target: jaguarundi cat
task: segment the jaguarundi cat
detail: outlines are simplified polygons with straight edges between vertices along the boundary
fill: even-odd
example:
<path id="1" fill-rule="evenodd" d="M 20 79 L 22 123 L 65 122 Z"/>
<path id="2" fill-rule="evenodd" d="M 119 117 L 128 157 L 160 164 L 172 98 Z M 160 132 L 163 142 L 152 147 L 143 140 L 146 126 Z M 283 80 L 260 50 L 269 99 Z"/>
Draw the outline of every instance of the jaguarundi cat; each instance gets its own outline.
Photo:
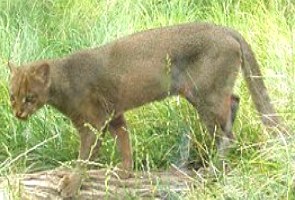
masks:
<path id="1" fill-rule="evenodd" d="M 234 83 L 241 68 L 256 108 L 262 116 L 262 122 L 268 127 L 280 127 L 280 120 L 271 102 L 265 86 L 259 66 L 249 45 L 239 33 L 229 28 L 205 23 L 189 23 L 144 31 L 127 36 L 96 48 L 82 50 L 61 58 L 35 61 L 17 67 L 10 63 L 9 67 L 11 72 L 9 89 L 12 108 L 15 116 L 20 119 L 25 120 L 45 104 L 51 105 L 70 118 L 79 133 L 81 141 L 80 147 L 79 160 L 87 160 L 92 158 L 99 149 L 100 143 L 96 141 L 96 136 L 86 123 L 99 130 L 106 128 L 117 140 L 118 148 L 122 157 L 121 170 L 127 172 L 120 175 L 124 178 L 128 178 L 133 167 L 132 152 L 124 116 L 124 112 L 151 102 L 160 100 L 173 95 L 181 95 L 197 109 L 200 118 L 205 125 L 209 133 L 216 136 L 216 145 L 221 158 L 233 138 L 232 126 L 239 103 L 239 98 L 233 94 Z M 79 170 L 83 165 L 79 164 L 76 171 L 63 179 L 60 187 L 62 196 L 67 197 L 74 196 L 81 184 L 82 176 Z"/>

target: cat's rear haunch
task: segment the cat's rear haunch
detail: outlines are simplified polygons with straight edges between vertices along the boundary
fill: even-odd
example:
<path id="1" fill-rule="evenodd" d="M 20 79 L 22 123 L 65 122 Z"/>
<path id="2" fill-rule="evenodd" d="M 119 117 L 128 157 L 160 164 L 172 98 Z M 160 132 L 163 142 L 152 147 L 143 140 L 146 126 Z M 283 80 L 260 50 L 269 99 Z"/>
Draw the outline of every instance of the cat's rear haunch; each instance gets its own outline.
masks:
<path id="1" fill-rule="evenodd" d="M 256 108 L 260 113 L 264 124 L 271 127 L 280 125 L 279 120 L 271 103 L 256 60 L 250 47 L 236 31 L 223 27 L 207 24 L 190 23 L 186 24 L 149 30 L 127 36 L 98 48 L 82 50 L 62 58 L 52 59 L 33 62 L 17 67 L 10 63 L 11 74 L 9 88 L 13 113 L 20 119 L 26 119 L 45 104 L 52 105 L 72 120 L 80 135 L 81 142 L 79 160 L 88 160 L 95 156 L 100 147 L 100 141 L 96 142 L 96 136 L 86 123 L 100 131 L 104 126 L 117 140 L 118 148 L 122 157 L 120 176 L 127 179 L 131 174 L 133 164 L 131 147 L 124 117 L 124 112 L 136 107 L 174 95 L 181 95 L 195 107 L 208 132 L 216 137 L 216 146 L 221 158 L 225 155 L 226 149 L 233 139 L 232 126 L 239 103 L 239 98 L 233 94 L 234 84 L 241 67 Z M 80 187 L 82 175 L 77 169 L 71 176 L 64 178 L 60 187 L 63 197 L 73 196 Z"/>

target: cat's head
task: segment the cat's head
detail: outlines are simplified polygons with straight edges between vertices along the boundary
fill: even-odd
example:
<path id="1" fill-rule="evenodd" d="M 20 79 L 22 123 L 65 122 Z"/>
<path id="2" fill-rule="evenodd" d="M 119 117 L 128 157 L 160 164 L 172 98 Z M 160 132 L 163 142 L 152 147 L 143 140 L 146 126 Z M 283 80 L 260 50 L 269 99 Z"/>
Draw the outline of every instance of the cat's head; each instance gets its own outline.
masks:
<path id="1" fill-rule="evenodd" d="M 11 63 L 8 64 L 10 71 L 9 89 L 10 97 L 11 104 L 14 115 L 18 118 L 24 120 L 37 111 L 41 107 L 45 104 L 48 98 L 49 89 L 50 85 L 50 79 L 49 75 L 50 71 L 50 67 L 48 63 L 44 61 L 36 62 L 27 64 L 23 66 L 17 67 Z"/>

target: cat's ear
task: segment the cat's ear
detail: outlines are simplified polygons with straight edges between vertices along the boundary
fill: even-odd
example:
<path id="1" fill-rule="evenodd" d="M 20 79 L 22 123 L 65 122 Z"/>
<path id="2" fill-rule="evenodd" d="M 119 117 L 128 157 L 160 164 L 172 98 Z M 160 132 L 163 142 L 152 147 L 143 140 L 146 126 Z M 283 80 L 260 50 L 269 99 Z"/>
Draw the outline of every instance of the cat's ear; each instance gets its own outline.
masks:
<path id="1" fill-rule="evenodd" d="M 46 85 L 48 84 L 50 79 L 49 78 L 50 71 L 50 67 L 48 63 L 46 62 L 41 63 L 40 65 L 36 66 L 34 72 L 34 76 L 39 79 Z"/>
<path id="2" fill-rule="evenodd" d="M 8 61 L 7 65 L 10 71 L 10 73 L 14 73 L 17 69 L 17 66 L 13 63 L 10 61 Z"/>

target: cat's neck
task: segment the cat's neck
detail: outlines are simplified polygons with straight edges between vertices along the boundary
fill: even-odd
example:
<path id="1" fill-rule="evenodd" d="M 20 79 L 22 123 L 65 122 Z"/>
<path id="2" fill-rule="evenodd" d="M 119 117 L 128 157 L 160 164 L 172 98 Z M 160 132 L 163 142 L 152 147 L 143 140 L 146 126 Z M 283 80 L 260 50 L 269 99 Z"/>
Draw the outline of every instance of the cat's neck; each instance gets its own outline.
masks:
<path id="1" fill-rule="evenodd" d="M 65 60 L 63 59 L 51 59 L 53 60 L 48 60 L 48 62 L 50 66 L 50 84 L 47 102 L 46 103 L 55 107 L 62 111 L 64 109 L 62 108 L 65 103 L 66 99 L 65 93 L 66 89 L 66 83 L 67 81 L 64 72 L 63 68 L 65 64 Z"/>

